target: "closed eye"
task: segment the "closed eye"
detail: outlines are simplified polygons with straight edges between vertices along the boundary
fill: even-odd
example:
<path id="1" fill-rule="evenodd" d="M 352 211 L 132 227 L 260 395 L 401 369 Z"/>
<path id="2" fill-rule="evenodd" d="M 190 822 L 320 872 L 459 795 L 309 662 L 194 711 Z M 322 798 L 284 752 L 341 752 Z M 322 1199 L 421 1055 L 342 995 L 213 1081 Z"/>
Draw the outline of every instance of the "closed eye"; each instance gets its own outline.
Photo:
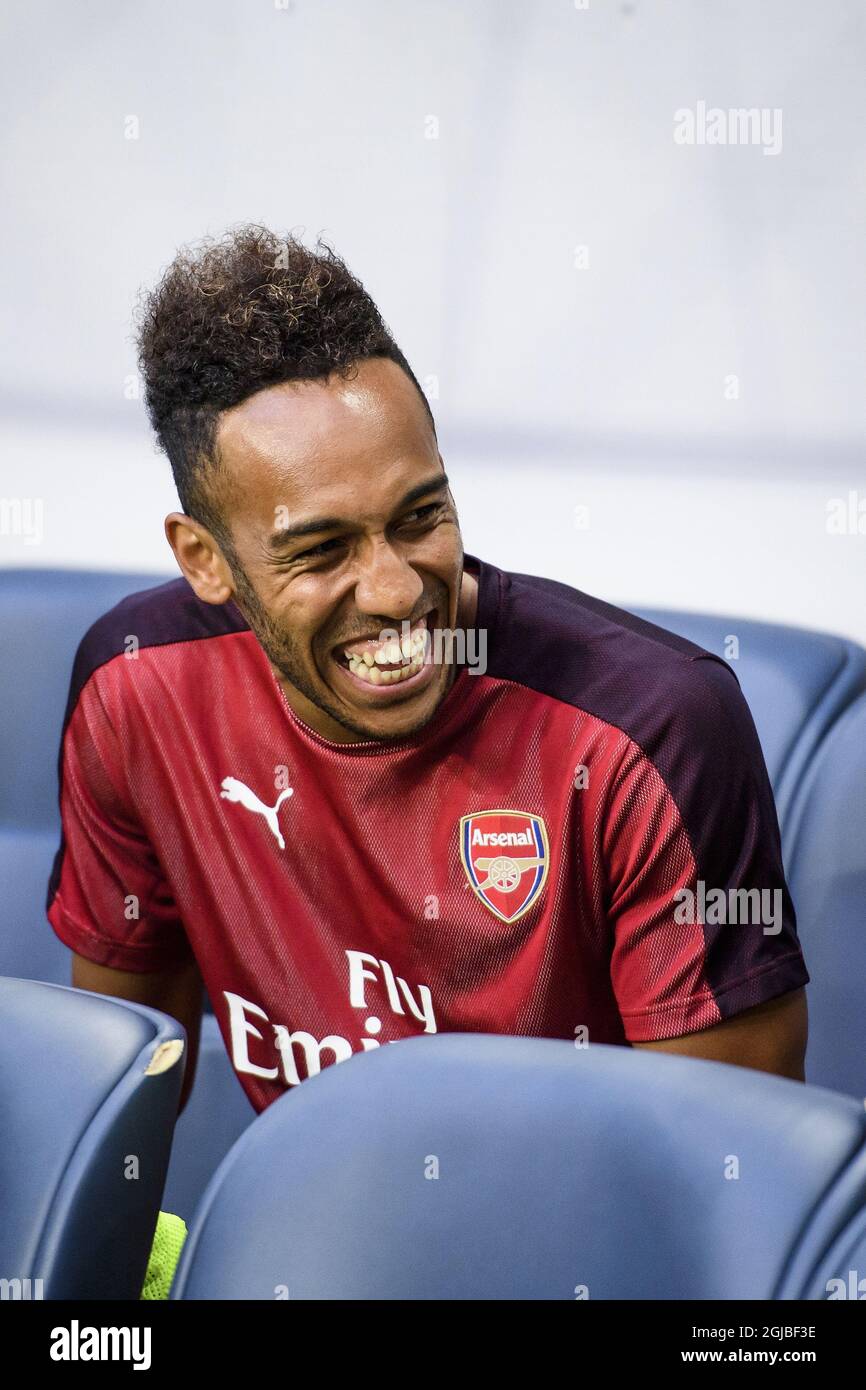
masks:
<path id="1" fill-rule="evenodd" d="M 415 509 L 405 515 L 401 520 L 401 524 L 407 524 L 412 525 L 430 519 L 432 515 L 441 509 L 441 502 L 434 502 Z"/>
<path id="2" fill-rule="evenodd" d="M 400 519 L 399 526 L 420 527 L 434 519 L 437 513 L 441 512 L 443 506 L 442 502 L 434 502 L 414 509 Z M 322 559 L 334 554 L 335 548 L 345 545 L 345 537 L 335 537 L 326 540 L 297 554 L 294 560 L 313 560 Z"/>
<path id="3" fill-rule="evenodd" d="M 332 538 L 302 552 L 295 557 L 297 559 L 314 559 L 323 557 L 331 552 L 331 547 L 338 546 L 344 543 L 341 538 Z"/>

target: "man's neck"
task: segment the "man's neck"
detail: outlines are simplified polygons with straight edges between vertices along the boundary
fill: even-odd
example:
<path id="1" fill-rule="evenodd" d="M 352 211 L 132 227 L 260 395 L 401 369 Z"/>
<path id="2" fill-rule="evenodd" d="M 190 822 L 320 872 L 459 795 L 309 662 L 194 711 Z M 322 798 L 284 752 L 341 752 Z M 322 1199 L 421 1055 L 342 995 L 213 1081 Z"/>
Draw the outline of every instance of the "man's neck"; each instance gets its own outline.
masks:
<path id="1" fill-rule="evenodd" d="M 475 576 L 468 571 L 464 570 L 457 613 L 457 627 L 463 629 L 468 629 L 474 626 L 477 614 L 478 600 L 478 582 Z"/>

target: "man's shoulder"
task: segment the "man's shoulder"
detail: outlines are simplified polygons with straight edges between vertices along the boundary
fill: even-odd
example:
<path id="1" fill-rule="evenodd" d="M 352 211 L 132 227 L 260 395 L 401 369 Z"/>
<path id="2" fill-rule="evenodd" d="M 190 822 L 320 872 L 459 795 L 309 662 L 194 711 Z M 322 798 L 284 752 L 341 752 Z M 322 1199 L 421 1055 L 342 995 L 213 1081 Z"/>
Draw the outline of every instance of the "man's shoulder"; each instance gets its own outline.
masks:
<path id="1" fill-rule="evenodd" d="M 558 638 L 585 647 L 595 644 L 614 644 L 618 661 L 657 659 L 675 664 L 681 659 L 709 658 L 727 666 L 722 658 L 695 643 L 632 612 L 560 581 L 524 573 L 498 570 L 502 600 L 502 616 L 508 629 L 522 640 L 540 646 Z"/>
<path id="2" fill-rule="evenodd" d="M 663 745 L 670 755 L 676 742 L 712 742 L 717 749 L 728 741 L 752 743 L 751 718 L 734 671 L 720 655 L 627 610 L 556 580 L 483 566 L 485 601 L 481 612 L 495 618 L 487 635 L 487 675 L 513 681 L 579 709 L 623 731 L 655 761 Z"/>
<path id="3" fill-rule="evenodd" d="M 186 579 L 181 577 L 126 596 L 92 623 L 81 639 L 74 662 L 67 711 L 67 719 L 91 677 L 117 657 L 176 644 L 191 643 L 248 630 L 248 625 L 233 602 L 220 605 L 206 603 L 199 599 Z"/>

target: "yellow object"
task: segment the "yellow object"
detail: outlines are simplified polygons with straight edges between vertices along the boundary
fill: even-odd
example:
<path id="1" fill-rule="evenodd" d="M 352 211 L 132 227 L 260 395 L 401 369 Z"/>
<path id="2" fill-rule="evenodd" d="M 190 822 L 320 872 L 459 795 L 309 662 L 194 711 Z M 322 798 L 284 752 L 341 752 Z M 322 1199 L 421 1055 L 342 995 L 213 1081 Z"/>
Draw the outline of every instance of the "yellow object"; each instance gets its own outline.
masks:
<path id="1" fill-rule="evenodd" d="M 183 1245 L 187 1235 L 187 1228 L 183 1218 L 160 1210 L 140 1299 L 161 1300 L 168 1299 L 170 1288 Z"/>

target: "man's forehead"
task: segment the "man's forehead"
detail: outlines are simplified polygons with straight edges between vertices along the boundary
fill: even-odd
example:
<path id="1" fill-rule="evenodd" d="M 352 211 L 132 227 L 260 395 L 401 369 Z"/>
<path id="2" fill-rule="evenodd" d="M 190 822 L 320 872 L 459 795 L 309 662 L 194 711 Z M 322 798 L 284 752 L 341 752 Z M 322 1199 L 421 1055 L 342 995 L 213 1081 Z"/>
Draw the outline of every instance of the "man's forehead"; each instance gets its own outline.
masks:
<path id="1" fill-rule="evenodd" d="M 370 359 L 357 364 L 353 375 L 346 380 L 335 374 L 310 381 L 286 381 L 260 390 L 221 416 L 218 432 L 220 451 L 225 456 L 257 454 L 269 458 L 291 455 L 300 458 L 317 454 L 326 446 L 351 445 L 352 441 L 383 434 L 432 432 L 421 398 L 405 373 L 389 359 Z"/>
<path id="2" fill-rule="evenodd" d="M 360 364 L 357 374 L 346 381 L 334 376 L 310 382 L 285 382 L 260 391 L 221 416 L 218 441 L 224 484 L 236 507 L 271 505 L 274 497 L 289 507 L 335 503 L 349 487 L 382 492 L 411 486 L 420 468 L 426 475 L 441 468 L 436 440 L 423 404 L 413 384 L 397 365 L 387 360 L 372 359 Z"/>

